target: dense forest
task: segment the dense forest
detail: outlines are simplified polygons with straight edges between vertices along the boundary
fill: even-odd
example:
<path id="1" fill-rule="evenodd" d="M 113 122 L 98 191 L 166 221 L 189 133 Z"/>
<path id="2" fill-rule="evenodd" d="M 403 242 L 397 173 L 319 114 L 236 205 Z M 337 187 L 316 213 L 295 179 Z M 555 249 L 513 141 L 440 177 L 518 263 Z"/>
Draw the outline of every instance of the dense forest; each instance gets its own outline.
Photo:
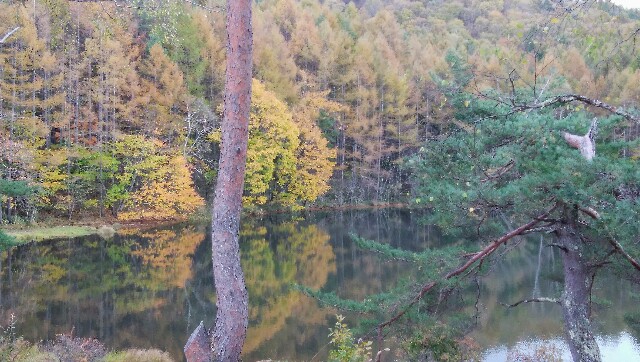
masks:
<path id="1" fill-rule="evenodd" d="M 412 199 L 416 184 L 406 160 L 459 123 L 459 114 L 450 95 L 456 86 L 451 59 L 463 59 L 472 74 L 464 89 L 479 96 L 488 87 L 506 92 L 512 87 L 530 87 L 537 95 L 578 94 L 632 109 L 640 103 L 640 59 L 636 49 L 640 12 L 622 9 L 607 1 L 573 2 L 570 9 L 553 0 L 457 0 L 399 1 L 367 0 L 348 3 L 334 0 L 263 0 L 254 2 L 254 77 L 248 158 L 244 200 L 248 208 L 300 208 L 315 204 L 348 204 L 402 202 Z M 108 216 L 124 220 L 180 218 L 210 203 L 218 160 L 225 64 L 224 5 L 217 1 L 148 0 L 98 1 L 37 0 L 0 2 L 0 37 L 17 28 L 0 46 L 0 222 L 34 221 L 43 216 L 63 217 Z M 612 137 L 629 138 L 638 132 L 638 124 L 613 133 Z M 569 113 L 582 105 L 567 104 L 558 111 Z M 637 156 L 638 149 L 629 149 L 630 156 Z"/>

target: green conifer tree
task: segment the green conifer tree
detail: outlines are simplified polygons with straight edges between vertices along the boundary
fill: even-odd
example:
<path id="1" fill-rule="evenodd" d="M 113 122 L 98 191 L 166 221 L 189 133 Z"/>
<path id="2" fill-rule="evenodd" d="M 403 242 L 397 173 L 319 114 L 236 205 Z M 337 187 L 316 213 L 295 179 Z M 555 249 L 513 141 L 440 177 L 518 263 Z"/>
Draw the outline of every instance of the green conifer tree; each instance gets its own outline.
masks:
<path id="1" fill-rule="evenodd" d="M 637 261 L 640 254 L 637 238 L 640 227 L 638 192 L 640 184 L 640 170 L 636 160 L 625 156 L 623 150 L 630 146 L 629 142 L 612 141 L 611 133 L 626 126 L 626 117 L 637 122 L 636 118 L 618 109 L 604 105 L 619 114 L 592 121 L 593 115 L 585 111 L 555 112 L 559 108 L 575 110 L 569 101 L 576 98 L 555 95 L 545 100 L 530 98 L 526 92 L 515 89 L 509 94 L 496 95 L 490 100 L 474 97 L 468 93 L 458 91 L 466 86 L 472 76 L 459 57 L 450 54 L 447 59 L 454 76 L 439 83 L 451 85 L 448 96 L 453 105 L 456 121 L 439 141 L 426 144 L 420 153 L 412 159 L 419 191 L 415 202 L 428 205 L 434 209 L 431 219 L 445 231 L 452 233 L 470 230 L 482 239 L 497 240 L 474 255 L 463 267 L 484 258 L 513 236 L 542 231 L 556 236 L 550 245 L 560 249 L 564 266 L 564 290 L 562 295 L 541 298 L 537 301 L 555 301 L 562 306 L 567 340 L 575 361 L 600 361 L 600 356 L 589 322 L 590 296 L 593 279 L 600 268 L 611 263 L 623 266 L 624 271 L 640 271 Z M 504 235 L 503 220 L 522 226 Z M 461 273 L 454 271 L 446 275 L 446 280 Z M 584 103 L 593 103 L 591 99 L 577 97 Z M 513 102 L 501 102 L 510 98 Z"/>

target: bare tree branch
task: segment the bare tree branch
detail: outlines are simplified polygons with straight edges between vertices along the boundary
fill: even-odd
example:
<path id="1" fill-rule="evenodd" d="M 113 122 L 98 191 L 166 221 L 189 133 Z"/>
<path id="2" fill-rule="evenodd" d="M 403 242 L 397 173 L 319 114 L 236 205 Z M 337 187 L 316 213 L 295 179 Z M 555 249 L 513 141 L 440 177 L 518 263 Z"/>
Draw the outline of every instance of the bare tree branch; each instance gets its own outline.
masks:
<path id="1" fill-rule="evenodd" d="M 613 48 L 608 52 L 608 54 L 613 55 L 618 49 L 621 45 L 631 40 L 633 40 L 634 44 L 634 48 L 635 48 L 635 44 L 636 38 L 640 33 L 640 28 L 638 28 L 631 32 L 629 36 L 617 42 Z M 598 62 L 595 66 L 595 67 L 599 67 L 602 63 L 607 63 L 611 60 L 611 56 Z"/>
<path id="2" fill-rule="evenodd" d="M 485 178 L 481 179 L 481 182 L 486 182 L 490 180 L 496 179 L 500 177 L 511 170 L 515 165 L 515 161 L 511 158 L 505 165 L 500 167 L 500 168 L 490 175 L 485 172 Z"/>
<path id="3" fill-rule="evenodd" d="M 541 302 L 561 303 L 560 302 L 559 300 L 554 298 L 540 297 L 541 298 L 536 298 L 526 299 L 519 301 L 513 304 L 499 303 L 502 305 L 508 308 L 512 308 L 524 303 Z"/>
<path id="4" fill-rule="evenodd" d="M 617 253 L 617 251 L 614 247 L 614 249 L 610 250 L 601 260 L 592 262 L 593 263 L 588 264 L 588 268 L 596 269 L 612 262 L 608 260 L 612 255 L 613 255 Z"/>
<path id="5" fill-rule="evenodd" d="M 607 103 L 581 95 L 575 94 L 568 94 L 564 95 L 561 95 L 550 98 L 542 102 L 530 104 L 523 104 L 513 107 L 512 110 L 507 113 L 498 116 L 506 116 L 530 110 L 539 109 L 558 104 L 564 104 L 576 101 L 599 108 L 606 110 L 614 114 L 619 115 L 628 120 L 638 123 L 640 123 L 640 118 L 625 111 L 624 111 L 618 107 L 613 106 Z"/>
<path id="6" fill-rule="evenodd" d="M 0 39 L 0 44 L 5 42 L 8 38 L 18 30 L 21 28 L 19 27 L 17 27 L 10 31 L 1 38 L 3 39 Z"/>

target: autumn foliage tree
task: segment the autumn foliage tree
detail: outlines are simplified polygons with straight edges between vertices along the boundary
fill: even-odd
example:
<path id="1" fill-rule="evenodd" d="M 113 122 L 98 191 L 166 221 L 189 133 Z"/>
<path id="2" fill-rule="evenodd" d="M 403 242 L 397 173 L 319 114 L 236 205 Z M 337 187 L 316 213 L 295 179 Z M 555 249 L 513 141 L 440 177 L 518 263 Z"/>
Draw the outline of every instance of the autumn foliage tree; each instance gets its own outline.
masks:
<path id="1" fill-rule="evenodd" d="M 563 90 L 630 107 L 637 103 L 637 57 L 633 56 L 637 14 L 609 3 L 592 0 L 576 4 L 570 18 L 564 8 L 531 1 L 506 1 L 453 0 L 435 8 L 409 1 L 356 2 L 352 4 L 313 1 L 267 0 L 255 5 L 254 26 L 257 36 L 253 75 L 285 110 L 299 130 L 296 158 L 312 161 L 298 163 L 292 176 L 264 185 L 256 180 L 256 192 L 246 194 L 246 200 L 260 207 L 297 207 L 315 203 L 357 203 L 407 201 L 414 183 L 403 164 L 406 157 L 415 154 L 423 141 L 434 138 L 454 120 L 455 109 L 436 77 L 447 73 L 446 52 L 456 50 L 481 74 L 490 75 L 476 81 L 479 87 L 490 86 L 505 91 L 498 74 L 510 74 L 529 84 L 536 84 L 535 73 L 564 77 Z M 7 32 L 17 28 L 1 45 L 0 98 L 3 131 L 23 154 L 43 161 L 38 166 L 16 169 L 22 179 L 44 186 L 38 204 L 20 204 L 16 211 L 24 217 L 32 210 L 56 215 L 75 216 L 94 212 L 105 215 L 108 169 L 101 165 L 101 155 L 123 136 L 136 134 L 162 141 L 167 154 L 184 156 L 189 164 L 197 191 L 210 202 L 220 151 L 216 137 L 207 138 L 218 125 L 217 116 L 223 97 L 225 55 L 224 14 L 207 5 L 178 1 L 131 1 L 125 7 L 116 2 L 34 0 L 29 7 L 17 2 L 1 3 L 0 24 L 7 24 Z M 93 174 L 73 175 L 95 157 L 97 178 Z M 640 129 L 635 125 L 615 135 L 628 140 L 636 137 Z M 317 112 L 308 106 L 311 98 L 323 104 Z M 544 93 L 545 85 L 538 82 L 536 90 Z M 86 181 L 92 178 L 98 182 L 94 187 Z M 635 146 L 627 152 L 638 154 Z"/>
<path id="2" fill-rule="evenodd" d="M 329 189 L 329 180 L 333 173 L 335 161 L 335 151 L 330 148 L 316 121 L 321 112 L 337 112 L 343 108 L 339 104 L 329 101 L 317 94 L 309 94 L 294 112 L 273 93 L 267 90 L 263 84 L 254 79 L 252 89 L 252 102 L 249 125 L 249 140 L 245 181 L 244 202 L 246 207 L 268 205 L 290 208 L 296 208 L 307 202 L 312 202 Z M 220 139 L 220 129 L 208 136 L 217 143 Z"/>

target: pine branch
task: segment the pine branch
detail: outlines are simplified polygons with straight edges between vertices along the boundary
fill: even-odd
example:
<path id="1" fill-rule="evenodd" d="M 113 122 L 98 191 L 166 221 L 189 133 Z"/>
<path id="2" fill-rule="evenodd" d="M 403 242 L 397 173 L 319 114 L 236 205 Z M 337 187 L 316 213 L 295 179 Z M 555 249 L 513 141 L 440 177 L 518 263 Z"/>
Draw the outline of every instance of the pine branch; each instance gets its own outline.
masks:
<path id="1" fill-rule="evenodd" d="M 597 119 L 594 118 L 590 128 L 586 135 L 581 137 L 565 133 L 565 138 L 570 145 L 575 146 L 572 142 L 579 138 L 581 154 L 588 160 L 591 160 L 595 153 L 595 135 L 597 132 Z M 612 237 L 610 237 L 609 242 L 614 248 L 618 252 L 636 269 L 640 272 L 640 264 L 629 254 L 625 251 L 621 244 Z M 597 220 L 600 216 L 597 211 L 590 207 L 577 206 L 579 210 Z M 588 143 L 588 145 L 584 144 Z"/>
<path id="2" fill-rule="evenodd" d="M 490 244 L 480 251 L 475 254 L 461 266 L 449 272 L 439 280 L 435 281 L 431 281 L 423 285 L 417 294 L 405 308 L 390 319 L 378 325 L 378 335 L 379 345 L 382 345 L 382 333 L 384 328 L 394 323 L 407 313 L 410 308 L 422 299 L 423 296 L 430 291 L 437 285 L 445 281 L 462 274 L 478 261 L 482 262 L 487 257 L 493 253 L 498 247 L 504 244 L 511 239 L 522 234 L 536 225 L 543 220 L 557 208 L 559 204 L 555 204 L 554 206 L 542 214 L 534 218 L 530 222 L 526 223 L 490 243 Z"/>
<path id="3" fill-rule="evenodd" d="M 524 303 L 541 302 L 561 303 L 560 302 L 559 300 L 554 298 L 540 297 L 541 298 L 537 298 L 525 299 L 512 304 L 500 303 L 502 305 L 508 308 L 512 308 Z"/>
<path id="4" fill-rule="evenodd" d="M 616 249 L 616 251 L 623 255 L 632 266 L 639 271 L 640 271 L 640 263 L 637 261 L 629 254 L 625 251 L 621 244 L 614 239 L 609 237 L 609 241 L 612 246 Z"/>
<path id="5" fill-rule="evenodd" d="M 515 165 L 515 161 L 512 159 L 505 164 L 505 165 L 500 167 L 500 168 L 490 175 L 485 172 L 486 177 L 480 180 L 482 182 L 486 182 L 500 177 L 510 171 Z"/>
<path id="6" fill-rule="evenodd" d="M 10 31 L 1 38 L 3 39 L 0 39 L 0 44 L 4 43 L 10 36 L 18 30 L 21 28 L 19 27 L 17 27 Z"/>
<path id="7" fill-rule="evenodd" d="M 356 244 L 360 248 L 372 251 L 383 255 L 393 259 L 405 261 L 410 262 L 415 262 L 419 261 L 422 257 L 420 254 L 409 251 L 402 249 L 393 248 L 389 245 L 362 238 L 354 234 L 350 234 L 349 236 Z"/>

